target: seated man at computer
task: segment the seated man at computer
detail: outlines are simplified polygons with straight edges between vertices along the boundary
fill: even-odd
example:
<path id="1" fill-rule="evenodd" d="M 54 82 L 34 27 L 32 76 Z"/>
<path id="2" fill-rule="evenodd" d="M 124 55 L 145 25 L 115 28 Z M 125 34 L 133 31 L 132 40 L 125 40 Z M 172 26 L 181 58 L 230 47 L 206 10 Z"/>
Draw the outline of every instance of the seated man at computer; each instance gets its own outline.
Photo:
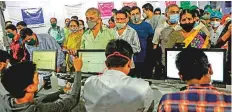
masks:
<path id="1" fill-rule="evenodd" d="M 36 70 L 36 65 L 31 62 L 24 62 L 16 64 L 3 71 L 3 75 L 1 79 L 1 81 L 3 85 L 9 93 L 9 95 L 5 95 L 1 98 L 3 98 L 5 103 L 6 103 L 11 107 L 11 111 L 18 112 L 68 112 L 70 111 L 78 104 L 79 100 L 81 85 L 81 75 L 80 71 L 82 66 L 82 62 L 81 58 L 75 58 L 74 61 L 75 74 L 74 83 L 71 93 L 68 97 L 65 98 L 54 102 L 45 102 L 44 99 L 46 99 L 59 96 L 59 94 L 65 93 L 69 89 L 65 89 L 49 95 L 36 98 L 34 98 L 36 93 L 38 89 L 38 84 L 41 83 L 38 79 L 38 74 Z"/>
<path id="2" fill-rule="evenodd" d="M 84 92 L 83 96 L 84 96 L 86 110 L 89 112 L 138 112 L 136 111 L 143 112 L 152 111 L 154 107 L 154 95 L 153 91 L 150 87 L 148 82 L 147 82 L 142 79 L 132 78 L 127 76 L 130 70 L 131 66 L 131 61 L 133 52 L 132 48 L 129 43 L 123 40 L 117 40 L 111 40 L 107 45 L 105 54 L 107 58 L 105 63 L 108 69 L 102 75 L 96 76 L 92 76 L 87 79 L 84 86 Z"/>
<path id="3" fill-rule="evenodd" d="M 215 66 L 209 63 L 207 55 L 201 50 L 199 49 L 192 48 L 188 48 L 186 49 L 185 49 L 177 55 L 176 60 L 176 66 L 179 72 L 180 79 L 181 79 L 187 83 L 187 89 L 183 91 L 175 93 L 170 93 L 166 94 L 161 98 L 159 106 L 157 111 L 160 112 L 195 112 L 199 111 L 210 112 L 227 112 L 231 111 L 231 95 L 223 93 L 217 91 L 215 87 L 214 87 L 210 84 L 213 73 L 212 66 Z"/>
<path id="4" fill-rule="evenodd" d="M 28 51 L 30 55 L 30 60 L 32 60 L 32 54 L 34 50 L 56 50 L 58 51 L 57 60 L 57 72 L 59 72 L 61 67 L 64 62 L 64 55 L 61 48 L 54 38 L 50 36 L 47 34 L 37 34 L 33 33 L 33 31 L 29 28 L 25 28 L 20 31 L 20 35 L 23 41 L 24 44 L 25 42 L 25 46 Z"/>

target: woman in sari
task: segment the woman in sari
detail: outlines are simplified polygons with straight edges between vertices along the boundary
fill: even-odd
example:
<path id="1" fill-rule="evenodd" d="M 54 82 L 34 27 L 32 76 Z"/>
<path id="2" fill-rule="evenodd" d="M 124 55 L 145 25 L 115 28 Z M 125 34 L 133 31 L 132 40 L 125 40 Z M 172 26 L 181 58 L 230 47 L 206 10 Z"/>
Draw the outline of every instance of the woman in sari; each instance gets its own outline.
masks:
<path id="1" fill-rule="evenodd" d="M 190 47 L 197 48 L 209 48 L 210 46 L 209 39 L 209 35 L 207 34 L 201 29 L 203 27 L 194 27 L 195 23 L 194 18 L 196 15 L 188 9 L 184 9 L 180 14 L 180 25 L 182 28 L 182 29 L 172 32 L 168 37 L 167 43 L 166 46 L 165 44 L 166 48 L 171 48 L 175 47 L 175 45 L 180 43 L 184 43 L 184 48 Z"/>
<path id="2" fill-rule="evenodd" d="M 82 39 L 83 31 L 82 33 L 79 27 L 79 22 L 76 20 L 71 20 L 70 22 L 69 29 L 70 27 L 70 31 L 71 33 L 67 36 L 69 37 L 65 39 L 63 46 L 63 50 L 68 51 L 66 55 L 66 63 L 67 69 L 65 70 L 70 71 L 70 69 L 72 66 L 72 57 L 74 57 L 74 56 L 76 52 L 76 51 L 80 49 L 81 41 L 81 37 Z"/>

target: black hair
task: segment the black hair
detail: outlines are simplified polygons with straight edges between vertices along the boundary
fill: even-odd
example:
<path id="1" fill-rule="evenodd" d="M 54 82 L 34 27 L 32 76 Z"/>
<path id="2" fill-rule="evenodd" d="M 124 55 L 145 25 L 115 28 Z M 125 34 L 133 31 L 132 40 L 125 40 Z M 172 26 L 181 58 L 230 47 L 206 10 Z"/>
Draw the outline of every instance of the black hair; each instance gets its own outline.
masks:
<path id="1" fill-rule="evenodd" d="M 7 60 L 8 58 L 10 61 L 11 57 L 10 54 L 6 51 L 4 51 L 0 49 L 0 62 L 4 62 L 4 64 Z"/>
<path id="2" fill-rule="evenodd" d="M 150 3 L 147 3 L 143 5 L 142 8 L 144 8 L 146 11 L 149 10 L 153 12 L 154 8 L 153 7 Z"/>
<path id="3" fill-rule="evenodd" d="M 71 19 L 79 20 L 78 19 L 78 17 L 76 16 L 72 16 Z"/>
<path id="4" fill-rule="evenodd" d="M 188 81 L 192 79 L 196 79 L 200 80 L 202 77 L 208 73 L 209 66 L 209 62 L 207 57 L 205 53 L 200 49 L 194 48 L 186 48 L 178 54 L 177 53 L 176 60 L 176 66 L 179 71 L 179 74 L 181 74 L 184 81 Z"/>
<path id="5" fill-rule="evenodd" d="M 200 13 L 200 17 L 202 17 L 204 14 L 204 10 L 203 9 L 199 9 Z"/>
<path id="6" fill-rule="evenodd" d="M 12 66 L 14 64 L 18 62 L 11 56 L 13 55 L 11 55 L 6 51 L 0 49 L 0 62 L 2 62 L 6 63 L 7 60 L 7 58 Z"/>
<path id="7" fill-rule="evenodd" d="M 27 35 L 30 36 L 34 35 L 33 34 L 33 31 L 29 28 L 23 28 L 25 29 L 20 30 L 20 35 L 22 39 L 25 39 Z"/>
<path id="8" fill-rule="evenodd" d="M 160 8 L 156 8 L 154 11 L 154 13 L 157 11 L 159 11 L 161 15 L 161 9 Z"/>
<path id="9" fill-rule="evenodd" d="M 18 63 L 14 65 L 13 65 L 7 69 L 3 70 L 3 72 L 1 80 L 2 83 L 5 88 L 10 94 L 12 96 L 15 98 L 22 98 L 24 97 L 26 92 L 25 90 L 30 84 L 34 84 L 33 83 L 34 74 L 36 70 L 36 65 L 31 62 L 20 62 L 22 63 Z"/>
<path id="10" fill-rule="evenodd" d="M 8 23 L 11 23 L 12 25 L 12 21 L 7 21 L 6 20 L 5 25 Z"/>
<path id="11" fill-rule="evenodd" d="M 112 9 L 111 11 L 114 13 L 118 12 L 117 11 L 117 9 Z"/>
<path id="12" fill-rule="evenodd" d="M 128 15 L 127 15 L 126 11 L 122 10 L 120 10 L 116 12 L 116 16 L 118 14 L 124 14 L 127 19 Z"/>
<path id="13" fill-rule="evenodd" d="M 21 21 L 17 23 L 16 26 L 22 25 L 21 26 L 27 27 L 27 24 L 23 21 Z"/>
<path id="14" fill-rule="evenodd" d="M 77 25 L 78 26 L 79 26 L 79 22 L 76 20 L 71 20 L 70 23 L 71 25 L 71 22 L 75 22 Z M 69 26 L 70 26 L 70 25 L 69 24 Z"/>
<path id="15" fill-rule="evenodd" d="M 141 14 L 141 10 L 138 6 L 134 6 L 130 9 L 133 10 L 134 10 L 138 9 Z"/>
<path id="16" fill-rule="evenodd" d="M 7 30 L 8 29 L 12 29 L 10 30 L 14 31 L 16 30 L 17 32 L 17 27 L 16 29 L 15 25 L 11 24 L 9 25 L 7 25 L 5 29 Z"/>
<path id="17" fill-rule="evenodd" d="M 70 21 L 70 18 L 66 18 L 65 21 L 65 23 L 67 19 L 68 20 L 69 19 Z"/>
<path id="18" fill-rule="evenodd" d="M 190 11 L 192 13 L 193 17 L 199 17 L 200 19 L 200 12 L 198 10 L 195 9 Z"/>
<path id="19" fill-rule="evenodd" d="M 189 9 L 185 9 L 181 11 L 180 16 L 180 21 L 182 17 L 182 16 L 187 13 L 191 14 L 192 16 L 193 17 L 194 17 L 193 12 L 192 13 Z"/>
<path id="20" fill-rule="evenodd" d="M 131 45 L 127 42 L 125 40 L 119 39 L 113 39 L 115 40 L 111 40 L 108 44 L 106 48 L 105 54 L 106 56 L 107 58 L 107 56 L 116 52 L 118 52 L 123 55 L 129 58 L 130 60 L 132 57 L 133 51 Z M 129 60 L 128 60 L 125 58 L 118 56 L 113 56 L 109 57 L 106 61 L 106 65 L 108 68 L 115 67 L 123 67 L 127 64 Z"/>
<path id="21" fill-rule="evenodd" d="M 121 10 L 123 10 L 127 13 L 130 14 L 131 10 L 131 7 L 127 6 L 124 6 L 124 8 L 123 6 Z M 118 11 L 117 10 L 117 12 L 118 12 Z"/>
<path id="22" fill-rule="evenodd" d="M 57 23 L 57 19 L 53 17 L 54 18 L 50 18 L 50 22 L 52 19 L 56 19 L 55 20 Z"/>
<path id="23" fill-rule="evenodd" d="M 115 22 L 114 17 L 112 17 L 107 21 L 110 21 Z"/>
<path id="24" fill-rule="evenodd" d="M 77 20 L 81 22 L 82 22 L 83 26 L 85 24 L 83 20 Z"/>
<path id="25" fill-rule="evenodd" d="M 77 20 L 81 22 L 82 22 L 82 23 L 84 27 L 83 29 L 85 30 L 85 24 L 83 20 Z"/>

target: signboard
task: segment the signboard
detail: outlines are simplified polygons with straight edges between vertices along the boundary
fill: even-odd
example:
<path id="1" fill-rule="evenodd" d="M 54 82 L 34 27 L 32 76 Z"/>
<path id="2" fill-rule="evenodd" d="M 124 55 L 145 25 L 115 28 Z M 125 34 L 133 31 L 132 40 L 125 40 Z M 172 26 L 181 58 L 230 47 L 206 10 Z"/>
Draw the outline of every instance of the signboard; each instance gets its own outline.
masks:
<path id="1" fill-rule="evenodd" d="M 101 17 L 111 17 L 112 15 L 112 11 L 111 11 L 114 7 L 114 3 L 112 2 L 99 2 L 98 4 L 98 8 L 101 14 Z"/>
<path id="2" fill-rule="evenodd" d="M 190 1 L 180 1 L 181 7 L 184 9 L 189 9 L 191 5 Z"/>
<path id="3" fill-rule="evenodd" d="M 29 26 L 27 27 L 37 27 L 44 26 L 44 21 L 43 12 L 42 8 L 30 8 L 26 9 L 21 9 L 23 21 Z"/>
<path id="4" fill-rule="evenodd" d="M 137 2 L 123 2 L 123 6 L 129 6 L 130 7 L 137 6 Z"/>
<path id="5" fill-rule="evenodd" d="M 82 9 L 81 11 L 83 4 L 76 4 L 74 5 L 65 5 L 64 7 L 65 11 L 64 9 L 65 14 L 65 18 L 71 18 L 73 16 L 77 16 L 78 18 L 82 18 L 81 13 Z"/>
<path id="6" fill-rule="evenodd" d="M 165 1 L 166 7 L 172 4 L 176 4 L 176 1 Z"/>

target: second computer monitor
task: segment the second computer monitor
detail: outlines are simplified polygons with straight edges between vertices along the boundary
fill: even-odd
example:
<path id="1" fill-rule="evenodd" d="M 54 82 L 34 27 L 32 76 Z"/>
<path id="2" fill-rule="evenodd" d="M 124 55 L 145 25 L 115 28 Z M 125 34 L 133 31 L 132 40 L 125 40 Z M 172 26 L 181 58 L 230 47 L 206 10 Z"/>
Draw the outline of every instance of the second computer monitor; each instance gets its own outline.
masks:
<path id="1" fill-rule="evenodd" d="M 99 73 L 103 72 L 106 67 L 105 62 L 106 61 L 105 50 L 100 49 L 98 50 L 78 50 L 78 56 L 82 55 L 83 65 L 82 69 L 81 71 L 85 73 Z"/>
<path id="2" fill-rule="evenodd" d="M 200 49 L 203 50 L 206 55 L 207 55 L 209 63 L 211 64 L 213 72 L 213 75 L 211 76 L 211 80 L 215 82 L 218 82 L 223 83 L 224 81 L 225 61 L 226 57 L 225 56 L 226 50 L 224 49 Z M 174 79 L 180 79 L 179 75 L 178 74 L 179 71 L 178 70 L 176 67 L 175 60 L 176 62 L 176 55 L 181 52 L 182 49 L 166 49 L 166 67 L 166 72 L 167 78 Z"/>

